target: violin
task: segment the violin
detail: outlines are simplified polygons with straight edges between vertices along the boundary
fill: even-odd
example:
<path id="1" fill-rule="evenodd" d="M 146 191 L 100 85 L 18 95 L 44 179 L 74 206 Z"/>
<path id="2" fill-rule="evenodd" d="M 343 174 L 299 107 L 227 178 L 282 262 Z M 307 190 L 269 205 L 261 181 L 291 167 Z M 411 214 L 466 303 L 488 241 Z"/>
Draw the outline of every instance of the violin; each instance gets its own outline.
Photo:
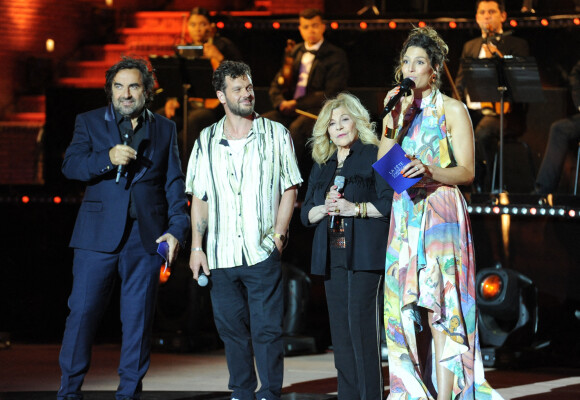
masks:
<path id="1" fill-rule="evenodd" d="M 278 78 L 278 85 L 282 88 L 282 92 L 286 95 L 285 97 L 293 95 L 294 94 L 290 92 L 294 86 L 294 80 L 292 68 L 294 60 L 291 55 L 293 50 L 296 45 L 295 41 L 288 38 L 284 52 L 284 58 L 280 76 Z"/>

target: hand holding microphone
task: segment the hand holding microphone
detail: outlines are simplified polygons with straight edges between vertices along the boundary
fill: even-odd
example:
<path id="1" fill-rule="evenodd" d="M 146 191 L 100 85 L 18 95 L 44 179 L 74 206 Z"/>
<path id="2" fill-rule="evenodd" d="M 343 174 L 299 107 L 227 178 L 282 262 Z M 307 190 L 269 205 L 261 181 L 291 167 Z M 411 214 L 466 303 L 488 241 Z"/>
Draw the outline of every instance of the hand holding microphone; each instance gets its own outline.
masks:
<path id="1" fill-rule="evenodd" d="M 415 86 L 415 82 L 410 78 L 405 78 L 398 87 L 400 88 L 399 92 L 389 99 L 381 115 L 381 120 L 385 118 L 392 110 L 397 104 L 402 96 L 410 93 L 411 89 Z"/>
<path id="2" fill-rule="evenodd" d="M 344 187 L 345 182 L 345 178 L 346 177 L 337 175 L 335 178 L 334 182 L 334 186 L 338 187 L 336 189 L 340 194 Z M 331 229 L 335 229 L 337 226 L 340 217 L 336 218 L 335 219 L 336 215 L 332 215 L 331 217 L 330 226 Z M 340 212 L 341 211 L 337 209 L 338 211 L 335 210 L 336 213 Z"/>
<path id="3" fill-rule="evenodd" d="M 124 165 L 128 164 L 131 159 L 136 159 L 136 151 L 128 146 L 132 137 L 133 131 L 128 129 L 125 129 L 122 134 L 124 148 L 119 145 L 112 148 L 109 152 L 109 156 L 112 163 L 118 165 L 117 169 L 117 173 L 115 182 L 118 183 L 120 178 L 124 171 Z"/>

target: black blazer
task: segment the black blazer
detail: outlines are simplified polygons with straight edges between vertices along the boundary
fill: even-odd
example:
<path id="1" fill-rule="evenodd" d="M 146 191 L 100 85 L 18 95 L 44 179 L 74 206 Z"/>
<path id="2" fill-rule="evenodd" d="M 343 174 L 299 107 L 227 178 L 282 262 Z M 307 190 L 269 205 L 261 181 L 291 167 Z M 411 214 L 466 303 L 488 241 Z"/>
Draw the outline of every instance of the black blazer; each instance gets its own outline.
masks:
<path id="1" fill-rule="evenodd" d="M 371 202 L 384 217 L 378 218 L 363 218 L 345 217 L 344 223 L 347 257 L 347 263 L 354 270 L 381 270 L 385 268 L 385 261 L 389 227 L 389 220 L 392 202 L 393 190 L 383 178 L 373 169 L 372 165 L 376 160 L 378 147 L 371 145 L 366 145 L 358 140 L 352 145 L 350 153 L 344 163 L 341 173 L 345 178 L 345 183 L 343 195 L 346 200 L 353 202 Z M 324 165 L 316 164 L 312 168 L 308 183 L 308 189 L 301 211 L 301 219 L 303 224 L 308 227 L 316 227 L 312 249 L 311 270 L 312 274 L 323 275 L 327 273 L 329 247 L 327 233 L 328 217 L 324 218 L 316 224 L 311 224 L 308 219 L 308 214 L 313 207 L 324 204 L 327 189 L 332 183 L 337 165 L 337 152 Z"/>
<path id="2" fill-rule="evenodd" d="M 75 129 L 72 141 L 66 151 L 62 171 L 67 178 L 86 182 L 87 186 L 77 219 L 70 244 L 71 247 L 103 252 L 114 252 L 121 242 L 126 225 L 129 201 L 132 191 L 140 229 L 140 234 L 144 249 L 151 254 L 155 254 L 157 247 L 156 239 L 167 231 L 183 243 L 190 227 L 184 183 L 179 156 L 175 123 L 162 116 L 146 111 L 147 117 L 141 129 L 145 129 L 145 136 L 139 148 L 138 158 L 129 165 L 127 178 L 123 177 L 115 184 L 117 168 L 113 166 L 109 157 L 109 149 L 121 142 L 112 105 L 81 114 L 76 117 Z"/>
<path id="3" fill-rule="evenodd" d="M 309 75 L 307 84 L 306 95 L 297 99 L 297 108 L 306 111 L 313 111 L 317 113 L 320 109 L 325 99 L 333 97 L 347 88 L 349 73 L 348 61 L 345 52 L 338 47 L 324 40 L 314 59 Z M 291 99 L 294 94 L 295 88 L 294 84 L 288 93 L 284 93 L 283 88 L 279 83 L 282 76 L 282 70 L 280 70 L 271 83 L 269 94 L 273 106 L 277 109 L 282 101 Z M 293 82 L 297 82 L 302 56 L 306 51 L 304 43 L 299 43 L 292 51 L 291 56 L 293 60 L 292 70 Z"/>

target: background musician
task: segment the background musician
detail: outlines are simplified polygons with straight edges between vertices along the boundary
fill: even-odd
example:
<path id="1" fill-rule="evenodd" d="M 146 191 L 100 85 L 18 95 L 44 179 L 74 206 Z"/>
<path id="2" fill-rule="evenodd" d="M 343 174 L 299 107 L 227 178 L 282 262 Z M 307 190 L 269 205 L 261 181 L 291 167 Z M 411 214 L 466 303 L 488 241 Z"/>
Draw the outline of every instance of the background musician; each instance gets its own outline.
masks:
<path id="1" fill-rule="evenodd" d="M 263 116 L 283 124 L 289 129 L 293 140 L 301 171 L 303 175 L 307 174 L 312 161 L 305 153 L 306 140 L 310 137 L 315 121 L 312 117 L 297 114 L 296 109 L 314 114 L 318 114 L 325 99 L 333 97 L 346 88 L 349 74 L 346 53 L 341 49 L 325 40 L 323 36 L 326 28 L 321 10 L 305 9 L 299 15 L 299 30 L 304 42 L 288 49 L 283 65 L 272 81 L 269 93 L 274 110 L 264 113 Z"/>
<path id="2" fill-rule="evenodd" d="M 217 34 L 217 30 L 207 9 L 200 7 L 194 7 L 189 14 L 178 45 L 203 45 L 203 50 L 196 56 L 208 59 L 215 70 L 224 59 L 238 61 L 242 59 L 240 51 L 234 43 L 229 39 Z M 189 101 L 188 108 L 188 122 L 187 126 L 189 147 L 192 147 L 195 140 L 199 135 L 202 129 L 216 122 L 225 115 L 217 98 L 207 99 L 196 98 Z M 172 97 L 177 94 L 173 94 L 166 100 L 162 114 L 176 122 L 180 131 L 183 127 L 180 97 Z M 184 153 L 189 154 L 189 149 Z M 184 53 L 179 55 L 186 56 Z"/>
<path id="3" fill-rule="evenodd" d="M 504 32 L 503 25 L 507 18 L 504 0 L 477 0 L 476 5 L 476 21 L 481 30 L 481 36 L 465 43 L 462 51 L 461 58 L 480 58 L 503 57 L 507 55 L 518 56 L 529 56 L 529 46 L 525 40 L 512 36 L 510 32 Z M 475 127 L 475 166 L 474 191 L 490 191 L 494 157 L 496 153 L 500 127 L 499 109 L 494 108 L 487 108 L 485 104 L 471 102 L 465 88 L 464 73 L 460 66 L 456 80 L 457 91 L 462 95 L 470 110 L 470 114 Z M 504 134 L 516 136 L 521 135 L 525 128 L 525 108 L 521 105 L 512 105 L 510 112 L 505 115 L 504 124 Z"/>

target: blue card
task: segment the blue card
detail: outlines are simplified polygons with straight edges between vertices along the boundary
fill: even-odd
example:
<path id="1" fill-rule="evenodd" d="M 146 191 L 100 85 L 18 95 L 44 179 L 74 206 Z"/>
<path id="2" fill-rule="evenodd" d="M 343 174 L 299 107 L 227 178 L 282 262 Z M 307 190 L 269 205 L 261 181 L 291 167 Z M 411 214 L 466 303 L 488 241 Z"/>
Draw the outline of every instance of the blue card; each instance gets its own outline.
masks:
<path id="1" fill-rule="evenodd" d="M 158 243 L 157 253 L 166 261 L 167 261 L 168 257 L 169 247 L 168 243 L 165 241 Z"/>
<path id="2" fill-rule="evenodd" d="M 405 165 L 412 161 L 405 156 L 405 153 L 399 144 L 395 143 L 393 147 L 380 159 L 373 164 L 373 168 L 386 180 L 395 191 L 399 194 L 412 186 L 416 183 L 421 180 L 421 177 L 409 178 L 404 177 L 400 172 Z"/>

